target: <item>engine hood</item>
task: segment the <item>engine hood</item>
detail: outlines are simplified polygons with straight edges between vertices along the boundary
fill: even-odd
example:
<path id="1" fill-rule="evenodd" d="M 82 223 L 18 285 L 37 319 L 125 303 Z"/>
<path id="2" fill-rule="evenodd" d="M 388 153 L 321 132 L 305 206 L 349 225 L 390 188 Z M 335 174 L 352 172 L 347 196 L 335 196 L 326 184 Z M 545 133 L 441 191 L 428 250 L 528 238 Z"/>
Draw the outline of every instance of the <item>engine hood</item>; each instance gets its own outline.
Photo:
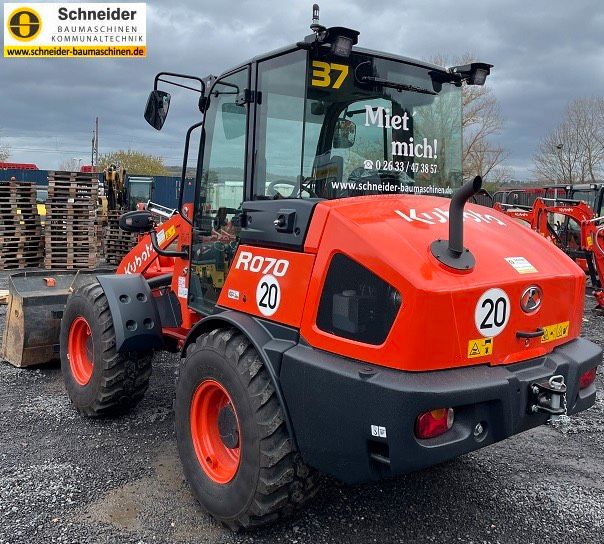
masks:
<path id="1" fill-rule="evenodd" d="M 317 347 L 391 367 L 407 370 L 427 370 L 486 363 L 493 365 L 511 363 L 542 355 L 579 335 L 584 301 L 585 274 L 568 256 L 538 234 L 495 210 L 472 204 L 467 204 L 464 213 L 464 246 L 470 250 L 476 259 L 475 267 L 468 271 L 455 271 L 442 264 L 431 254 L 430 245 L 435 239 L 448 239 L 450 199 L 428 196 L 387 195 L 354 198 L 322 202 L 317 205 L 304 249 L 317 255 L 315 269 L 321 278 L 310 292 L 308 301 L 315 314 L 302 321 L 308 324 L 302 332 L 306 339 Z M 320 331 L 315 325 L 318 296 L 331 257 L 340 251 L 373 272 L 398 290 L 402 297 L 402 305 L 386 341 L 381 346 L 370 346 Z"/>

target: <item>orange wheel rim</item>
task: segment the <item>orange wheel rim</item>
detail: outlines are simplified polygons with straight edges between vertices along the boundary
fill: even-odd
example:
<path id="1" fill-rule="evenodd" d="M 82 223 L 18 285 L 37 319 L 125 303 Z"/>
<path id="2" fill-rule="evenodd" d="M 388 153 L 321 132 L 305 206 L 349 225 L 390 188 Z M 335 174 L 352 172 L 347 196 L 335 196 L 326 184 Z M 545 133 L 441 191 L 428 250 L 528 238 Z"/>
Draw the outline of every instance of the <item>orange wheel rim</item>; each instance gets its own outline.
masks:
<path id="1" fill-rule="evenodd" d="M 87 321 L 83 316 L 78 316 L 72 323 L 69 331 L 68 342 L 68 358 L 72 374 L 76 382 L 80 385 L 84 386 L 89 382 L 93 372 L 93 346 L 91 330 Z"/>
<path id="2" fill-rule="evenodd" d="M 240 442 L 241 436 L 238 418 L 230 396 L 224 387 L 216 381 L 210 379 L 202 382 L 197 388 L 193 396 L 190 412 L 191 433 L 193 445 L 199 462 L 206 475 L 213 481 L 220 484 L 226 484 L 235 477 L 240 463 Z"/>

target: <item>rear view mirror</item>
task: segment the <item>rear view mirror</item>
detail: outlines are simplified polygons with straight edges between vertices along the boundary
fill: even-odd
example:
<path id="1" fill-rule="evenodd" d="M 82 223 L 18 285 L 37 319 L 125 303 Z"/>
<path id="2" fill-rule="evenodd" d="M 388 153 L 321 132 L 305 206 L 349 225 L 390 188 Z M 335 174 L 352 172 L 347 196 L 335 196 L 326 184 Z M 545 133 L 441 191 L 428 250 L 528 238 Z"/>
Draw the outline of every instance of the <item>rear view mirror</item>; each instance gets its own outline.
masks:
<path id="1" fill-rule="evenodd" d="M 136 210 L 134 211 L 126 212 L 119 218 L 119 226 L 122 231 L 133 233 L 143 233 L 151 231 L 154 225 L 151 212 L 144 210 Z"/>
<path id="2" fill-rule="evenodd" d="M 149 94 L 144 116 L 146 120 L 151 126 L 157 130 L 161 130 L 166 119 L 168 113 L 171 95 L 165 91 L 155 90 Z"/>
<path id="3" fill-rule="evenodd" d="M 224 103 L 222 106 L 222 120 L 225 136 L 227 140 L 235 139 L 241 136 L 245 135 L 247 122 L 245 105 L 244 107 L 235 103 Z"/>
<path id="4" fill-rule="evenodd" d="M 352 147 L 355 141 L 356 135 L 356 124 L 350 120 L 346 119 L 338 119 L 336 123 L 334 131 L 333 144 L 333 149 L 344 149 Z"/>

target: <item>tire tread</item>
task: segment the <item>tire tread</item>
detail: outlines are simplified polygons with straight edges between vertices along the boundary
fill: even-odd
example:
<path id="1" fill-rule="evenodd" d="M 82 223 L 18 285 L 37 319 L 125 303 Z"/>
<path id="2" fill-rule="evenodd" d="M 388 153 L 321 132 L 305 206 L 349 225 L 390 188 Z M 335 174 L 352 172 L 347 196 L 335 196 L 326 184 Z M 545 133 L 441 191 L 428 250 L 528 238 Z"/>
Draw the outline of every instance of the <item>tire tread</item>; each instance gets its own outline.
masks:
<path id="1" fill-rule="evenodd" d="M 244 335 L 234 328 L 218 328 L 202 334 L 187 348 L 187 356 L 181 363 L 186 366 L 192 353 L 198 350 L 211 350 L 223 356 L 246 381 L 260 434 L 260 472 L 255 493 L 246 512 L 232 519 L 219 519 L 223 524 L 233 530 L 248 529 L 265 525 L 292 514 L 315 495 L 318 488 L 319 474 L 304 464 L 301 457 L 294 447 L 285 422 L 285 417 L 269 374 L 255 349 Z"/>
<path id="2" fill-rule="evenodd" d="M 118 353 L 115 349 L 116 342 L 115 331 L 107 298 L 100 284 L 94 282 L 81 287 L 75 291 L 74 295 L 83 297 L 93 305 L 96 321 L 90 325 L 101 337 L 102 354 L 95 362 L 95 371 L 99 365 L 102 373 L 99 388 L 92 403 L 86 406 L 74 405 L 80 413 L 89 417 L 100 417 L 121 414 L 133 407 L 143 398 L 148 387 L 152 369 L 151 364 L 153 352 L 129 353 Z"/>

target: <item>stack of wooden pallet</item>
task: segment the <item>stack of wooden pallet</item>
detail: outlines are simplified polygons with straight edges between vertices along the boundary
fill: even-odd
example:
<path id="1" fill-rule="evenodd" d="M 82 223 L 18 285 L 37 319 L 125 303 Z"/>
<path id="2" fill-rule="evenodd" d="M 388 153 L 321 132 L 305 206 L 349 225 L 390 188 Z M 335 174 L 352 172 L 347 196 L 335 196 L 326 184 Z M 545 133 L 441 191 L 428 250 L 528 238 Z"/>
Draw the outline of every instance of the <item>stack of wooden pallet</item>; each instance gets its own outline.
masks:
<path id="1" fill-rule="evenodd" d="M 37 211 L 36 196 L 36 185 L 30 182 L 2 181 L 0 185 L 0 269 L 6 269 L 32 267 L 40 266 L 42 258 L 42 240 L 40 218 Z"/>
<path id="2" fill-rule="evenodd" d="M 99 224 L 97 220 L 98 182 L 97 174 L 69 172 L 49 172 L 48 196 L 46 204 L 45 243 L 45 268 L 92 268 L 98 266 L 100 245 Z"/>
<path id="3" fill-rule="evenodd" d="M 119 228 L 119 218 L 126 210 L 109 210 L 107 213 L 107 224 L 104 237 L 104 254 L 106 262 L 110 264 L 118 265 L 122 259 L 136 244 L 136 235 L 124 231 Z"/>

